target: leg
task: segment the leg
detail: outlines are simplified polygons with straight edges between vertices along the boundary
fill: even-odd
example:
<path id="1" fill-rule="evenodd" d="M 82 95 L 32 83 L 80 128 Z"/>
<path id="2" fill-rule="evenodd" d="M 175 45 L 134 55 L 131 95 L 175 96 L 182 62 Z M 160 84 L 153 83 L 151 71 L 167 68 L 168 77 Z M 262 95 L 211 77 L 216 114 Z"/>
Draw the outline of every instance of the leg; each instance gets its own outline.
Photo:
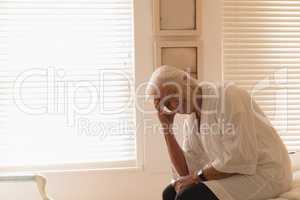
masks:
<path id="1" fill-rule="evenodd" d="M 206 185 L 202 183 L 198 183 L 178 193 L 176 197 L 176 200 L 218 200 L 218 199 L 213 193 Z"/>
<path id="2" fill-rule="evenodd" d="M 175 200 L 176 194 L 175 188 L 171 185 L 168 185 L 163 192 L 162 196 L 163 198 L 163 200 Z"/>

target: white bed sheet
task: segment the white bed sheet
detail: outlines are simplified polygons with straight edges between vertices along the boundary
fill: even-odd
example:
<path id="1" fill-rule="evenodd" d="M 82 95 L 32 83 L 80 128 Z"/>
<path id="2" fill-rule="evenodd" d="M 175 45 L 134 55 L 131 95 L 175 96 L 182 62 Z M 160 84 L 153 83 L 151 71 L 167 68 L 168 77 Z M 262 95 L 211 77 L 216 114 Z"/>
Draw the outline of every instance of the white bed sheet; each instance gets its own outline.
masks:
<path id="1" fill-rule="evenodd" d="M 295 173 L 294 171 L 294 180 L 292 185 L 292 189 L 289 191 L 281 195 L 280 196 L 280 197 L 273 199 L 268 199 L 271 200 L 300 200 L 300 171 L 296 171 Z"/>

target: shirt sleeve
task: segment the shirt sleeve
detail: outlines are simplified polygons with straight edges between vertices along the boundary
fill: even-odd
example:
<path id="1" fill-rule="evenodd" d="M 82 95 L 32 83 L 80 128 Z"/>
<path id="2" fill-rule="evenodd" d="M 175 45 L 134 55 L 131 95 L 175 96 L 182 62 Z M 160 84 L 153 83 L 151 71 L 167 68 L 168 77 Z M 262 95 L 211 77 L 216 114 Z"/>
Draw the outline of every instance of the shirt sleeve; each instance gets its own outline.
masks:
<path id="1" fill-rule="evenodd" d="M 258 156 L 257 149 L 257 143 L 256 132 L 252 113 L 246 112 L 240 112 L 235 114 L 229 122 L 232 128 L 228 128 L 228 122 L 223 137 L 224 150 L 219 157 L 212 162 L 212 166 L 217 170 L 221 172 L 230 173 L 235 173 L 251 175 L 255 174 L 257 163 Z"/>

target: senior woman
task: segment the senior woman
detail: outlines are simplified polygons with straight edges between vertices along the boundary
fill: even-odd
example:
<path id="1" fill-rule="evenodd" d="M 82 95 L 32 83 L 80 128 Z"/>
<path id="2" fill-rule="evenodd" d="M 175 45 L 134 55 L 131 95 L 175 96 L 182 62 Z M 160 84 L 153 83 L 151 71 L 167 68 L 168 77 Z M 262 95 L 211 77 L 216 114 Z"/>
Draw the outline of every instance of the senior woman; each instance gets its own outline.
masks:
<path id="1" fill-rule="evenodd" d="M 162 66 L 153 73 L 146 90 L 146 94 L 154 96 L 154 105 L 158 112 L 158 117 L 162 125 L 165 139 L 171 161 L 179 177 L 163 191 L 163 200 L 260 200 L 272 198 L 290 189 L 292 177 L 290 160 L 286 148 L 277 133 L 256 103 L 247 92 L 232 84 L 215 85 L 207 83 L 199 83 L 185 72 L 170 66 Z M 173 133 L 173 121 L 176 114 L 189 114 L 186 124 L 188 125 L 184 135 L 184 142 L 182 148 L 178 143 Z"/>

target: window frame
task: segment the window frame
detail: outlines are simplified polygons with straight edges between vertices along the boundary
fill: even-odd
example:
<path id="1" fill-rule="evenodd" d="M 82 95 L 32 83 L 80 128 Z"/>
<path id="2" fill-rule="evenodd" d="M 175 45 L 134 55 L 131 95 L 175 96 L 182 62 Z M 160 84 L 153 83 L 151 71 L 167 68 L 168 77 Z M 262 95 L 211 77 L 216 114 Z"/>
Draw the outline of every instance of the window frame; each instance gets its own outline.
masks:
<path id="1" fill-rule="evenodd" d="M 144 122 L 143 112 L 142 114 L 135 105 L 135 124 L 136 122 L 135 137 L 136 141 L 135 145 L 135 149 L 136 153 L 135 160 L 125 161 L 98 162 L 80 163 L 57 164 L 43 165 L 26 165 L 10 166 L 0 167 L 1 173 L 16 173 L 23 172 L 44 173 L 78 171 L 105 170 L 106 171 L 133 171 L 131 170 L 138 171 L 143 170 L 144 160 L 144 135 L 142 131 L 139 135 L 137 130 L 144 130 L 143 120 Z M 150 64 L 144 59 L 140 59 L 146 57 L 150 57 L 152 49 L 145 49 L 143 45 L 139 45 L 149 38 L 144 33 L 145 28 L 149 24 L 147 16 L 141 17 L 142 12 L 145 8 L 142 1 L 136 0 L 132 0 L 132 4 L 133 14 L 132 18 L 133 22 L 133 45 L 133 49 L 134 58 L 133 56 L 134 78 L 134 94 L 139 86 L 138 83 L 145 82 L 144 77 L 149 77 L 150 73 L 144 70 L 137 67 L 138 66 L 146 66 Z M 142 103 L 143 102 L 138 99 L 134 101 L 134 105 Z"/>

